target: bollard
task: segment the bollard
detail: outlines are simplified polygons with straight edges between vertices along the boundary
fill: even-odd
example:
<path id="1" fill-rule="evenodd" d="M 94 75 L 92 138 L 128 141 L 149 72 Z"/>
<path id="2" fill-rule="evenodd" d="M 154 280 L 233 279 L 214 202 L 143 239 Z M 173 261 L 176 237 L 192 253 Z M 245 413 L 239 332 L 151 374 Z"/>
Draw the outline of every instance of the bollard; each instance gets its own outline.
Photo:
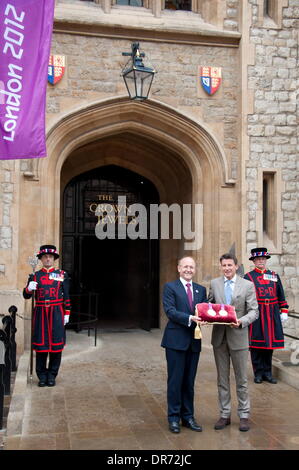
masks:
<path id="1" fill-rule="evenodd" d="M 3 427 L 3 423 L 4 403 L 4 366 L 5 368 L 4 361 L 4 354 L 6 335 L 4 331 L 0 329 L 0 381 L 0 429 L 4 428 Z"/>
<path id="2" fill-rule="evenodd" d="M 4 403 L 4 395 L 10 395 L 11 391 L 11 372 L 17 370 L 16 359 L 16 355 L 17 347 L 15 339 L 15 334 L 17 330 L 15 326 L 17 308 L 13 305 L 8 309 L 9 315 L 4 316 L 2 320 L 3 328 L 0 329 L 0 429 L 4 428 L 3 427 Z"/>
<path id="3" fill-rule="evenodd" d="M 3 427 L 3 422 L 4 404 L 4 386 L 3 382 L 4 366 L 3 364 L 0 364 L 0 431 Z"/>
<path id="4" fill-rule="evenodd" d="M 17 345 L 15 339 L 15 335 L 17 331 L 16 326 L 16 319 L 17 307 L 13 305 L 7 310 L 10 314 L 12 320 L 11 325 L 10 347 L 11 349 L 11 369 L 14 373 L 17 369 L 17 360 L 16 362 Z"/>
<path id="5" fill-rule="evenodd" d="M 9 395 L 10 393 L 11 371 L 11 349 L 10 344 L 11 328 L 12 320 L 10 316 L 6 315 L 2 320 L 4 327 L 6 337 L 5 346 L 5 356 L 4 377 L 4 391 L 5 395 Z"/>

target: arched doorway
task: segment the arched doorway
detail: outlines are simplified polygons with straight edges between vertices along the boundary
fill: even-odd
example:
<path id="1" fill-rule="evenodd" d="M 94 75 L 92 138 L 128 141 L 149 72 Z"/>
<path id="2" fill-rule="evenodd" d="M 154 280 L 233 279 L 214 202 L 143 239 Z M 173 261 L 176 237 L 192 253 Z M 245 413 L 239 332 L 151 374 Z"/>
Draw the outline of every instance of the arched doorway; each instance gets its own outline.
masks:
<path id="1" fill-rule="evenodd" d="M 40 245 L 41 240 L 53 241 L 62 252 L 62 231 L 63 193 L 66 186 L 71 180 L 79 175 L 98 167 L 113 164 L 137 173 L 150 180 L 158 190 L 160 203 L 170 205 L 174 202 L 181 204 L 201 204 L 203 208 L 203 244 L 190 252 L 198 263 L 197 280 L 204 284 L 208 284 L 210 279 L 218 274 L 218 256 L 233 244 L 241 246 L 241 234 L 240 223 L 231 218 L 231 214 L 238 214 L 242 200 L 239 187 L 232 178 L 230 161 L 213 132 L 199 121 L 165 104 L 151 100 L 141 103 L 133 102 L 127 98 L 118 97 L 113 99 L 91 103 L 57 118 L 49 127 L 47 135 L 48 158 L 31 161 L 32 170 L 20 183 L 20 227 L 20 242 L 24 252 L 31 253 Z M 177 277 L 176 264 L 178 257 L 186 254 L 183 240 L 160 240 L 159 250 L 160 254 L 160 293 L 164 283 Z M 41 215 L 31 224 L 28 218 L 28 206 Z M 160 301 L 160 327 L 167 319 Z M 23 277 L 28 268 L 24 262 L 21 269 Z"/>
<path id="2" fill-rule="evenodd" d="M 73 178 L 65 187 L 63 198 L 62 242 L 62 266 L 71 276 L 72 293 L 77 294 L 85 294 L 90 292 L 98 294 L 99 301 L 97 314 L 100 328 L 142 328 L 148 330 L 159 326 L 159 241 L 150 238 L 133 240 L 127 236 L 123 239 L 119 239 L 118 226 L 122 229 L 130 222 L 126 209 L 132 204 L 141 204 L 148 209 L 150 204 L 159 204 L 159 196 L 155 186 L 146 178 L 134 172 L 116 165 L 106 165 L 83 173 Z M 95 236 L 95 227 L 100 221 L 96 215 L 96 208 L 106 211 L 115 231 L 115 239 L 100 239 Z M 124 202 L 119 204 L 120 196 Z"/>

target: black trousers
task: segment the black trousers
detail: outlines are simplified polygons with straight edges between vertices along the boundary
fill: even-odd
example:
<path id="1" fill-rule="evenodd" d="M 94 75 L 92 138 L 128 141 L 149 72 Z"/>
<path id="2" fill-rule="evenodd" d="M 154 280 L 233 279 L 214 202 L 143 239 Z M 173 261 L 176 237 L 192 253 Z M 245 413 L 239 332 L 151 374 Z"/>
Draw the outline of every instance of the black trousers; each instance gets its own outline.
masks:
<path id="1" fill-rule="evenodd" d="M 174 421 L 178 422 L 182 419 L 187 420 L 194 417 L 194 385 L 200 353 L 198 352 L 193 352 L 190 347 L 187 351 L 175 350 L 166 348 L 167 369 L 168 373 L 167 390 L 168 412 L 168 421 L 170 422 Z"/>
<path id="2" fill-rule="evenodd" d="M 273 349 L 266 349 L 250 348 L 251 358 L 252 363 L 253 367 L 253 370 L 255 377 L 264 377 L 262 376 L 272 377 L 272 361 Z"/>
<path id="3" fill-rule="evenodd" d="M 36 352 L 36 373 L 40 381 L 45 381 L 53 379 L 57 376 L 60 366 L 61 362 L 62 352 L 49 353 L 47 352 Z M 49 362 L 47 368 L 47 361 L 49 355 Z"/>

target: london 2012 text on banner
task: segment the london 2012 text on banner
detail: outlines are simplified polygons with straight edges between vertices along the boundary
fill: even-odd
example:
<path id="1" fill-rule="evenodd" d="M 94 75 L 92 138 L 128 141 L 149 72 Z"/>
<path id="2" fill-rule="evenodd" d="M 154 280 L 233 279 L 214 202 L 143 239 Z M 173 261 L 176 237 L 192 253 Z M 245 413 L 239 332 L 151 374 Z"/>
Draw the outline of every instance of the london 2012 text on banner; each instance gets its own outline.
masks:
<path id="1" fill-rule="evenodd" d="M 45 115 L 48 64 L 53 26 L 54 8 L 55 0 L 1 0 L 0 5 L 0 160 L 37 158 L 46 156 Z"/>

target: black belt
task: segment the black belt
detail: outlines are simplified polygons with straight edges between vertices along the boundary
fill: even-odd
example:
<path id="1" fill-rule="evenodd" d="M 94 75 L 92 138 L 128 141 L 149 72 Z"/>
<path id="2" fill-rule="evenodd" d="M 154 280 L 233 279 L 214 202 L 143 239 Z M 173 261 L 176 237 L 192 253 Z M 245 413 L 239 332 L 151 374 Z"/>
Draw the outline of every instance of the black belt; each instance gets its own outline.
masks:
<path id="1" fill-rule="evenodd" d="M 258 299 L 258 303 L 261 304 L 269 305 L 270 304 L 276 304 L 278 301 L 277 297 L 276 299 Z"/>
<path id="2" fill-rule="evenodd" d="M 45 300 L 41 301 L 41 300 L 36 301 L 35 305 L 38 306 L 42 306 L 47 308 L 52 306 L 56 306 L 63 305 L 63 299 L 56 299 L 54 300 Z"/>

